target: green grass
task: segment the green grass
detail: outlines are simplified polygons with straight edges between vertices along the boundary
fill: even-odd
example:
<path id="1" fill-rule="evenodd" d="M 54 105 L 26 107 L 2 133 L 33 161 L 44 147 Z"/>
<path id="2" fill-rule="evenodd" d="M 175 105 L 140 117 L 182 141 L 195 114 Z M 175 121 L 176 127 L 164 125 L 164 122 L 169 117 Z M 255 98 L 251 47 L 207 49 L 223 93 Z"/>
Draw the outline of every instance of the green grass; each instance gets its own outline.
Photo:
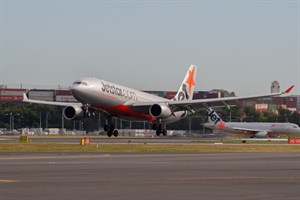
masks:
<path id="1" fill-rule="evenodd" d="M 0 145 L 0 152 L 108 152 L 106 153 L 113 152 L 156 152 L 181 153 L 188 152 L 192 153 L 203 152 L 300 152 L 300 145 L 291 145 L 285 144 L 281 145 L 275 144 L 209 144 L 203 144 L 199 143 L 195 144 L 132 144 L 134 143 L 126 144 L 98 144 L 98 149 L 96 144 L 93 144 L 82 146 L 78 144 L 62 143 L 23 143 L 1 142 Z"/>

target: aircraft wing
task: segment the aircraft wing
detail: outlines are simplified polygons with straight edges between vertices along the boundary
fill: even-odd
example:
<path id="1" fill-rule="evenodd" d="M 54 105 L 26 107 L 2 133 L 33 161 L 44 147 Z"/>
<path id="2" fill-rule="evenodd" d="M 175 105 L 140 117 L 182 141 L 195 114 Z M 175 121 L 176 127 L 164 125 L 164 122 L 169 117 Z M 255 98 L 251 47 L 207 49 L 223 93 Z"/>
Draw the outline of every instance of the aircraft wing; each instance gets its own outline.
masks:
<path id="1" fill-rule="evenodd" d="M 27 95 L 24 92 L 23 95 L 23 102 L 31 103 L 40 104 L 50 105 L 61 106 L 73 106 L 77 105 L 78 106 L 82 106 L 82 104 L 80 103 L 64 102 L 58 102 L 44 101 L 40 100 L 28 99 Z"/>
<path id="2" fill-rule="evenodd" d="M 277 96 L 284 94 L 286 94 L 290 92 L 294 86 L 292 86 L 288 88 L 288 89 L 281 93 L 274 93 L 262 95 L 247 96 L 241 97 L 230 97 L 220 98 L 204 99 L 192 100 L 176 101 L 168 100 L 170 101 L 152 102 L 138 102 L 131 105 L 134 107 L 143 107 L 150 106 L 154 104 L 166 104 L 171 107 L 173 111 L 188 110 L 198 110 L 209 107 L 214 108 L 218 107 L 231 106 L 237 105 L 237 102 L 241 100 L 246 100 L 258 98 Z"/>

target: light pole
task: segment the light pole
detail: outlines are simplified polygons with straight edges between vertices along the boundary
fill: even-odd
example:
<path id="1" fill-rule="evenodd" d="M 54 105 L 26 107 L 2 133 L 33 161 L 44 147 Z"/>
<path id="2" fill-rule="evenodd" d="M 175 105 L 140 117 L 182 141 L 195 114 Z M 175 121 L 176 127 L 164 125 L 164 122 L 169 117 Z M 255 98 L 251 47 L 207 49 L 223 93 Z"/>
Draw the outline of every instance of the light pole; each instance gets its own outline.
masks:
<path id="1" fill-rule="evenodd" d="M 191 134 L 192 125 L 192 121 L 191 117 L 187 118 L 189 119 L 189 134 Z"/>
<path id="2" fill-rule="evenodd" d="M 47 112 L 46 115 L 46 127 L 48 130 L 48 124 L 49 116 L 49 112 Z"/>
<path id="3" fill-rule="evenodd" d="M 6 114 L 6 116 L 9 116 L 10 122 L 10 133 L 12 130 L 12 117 L 11 119 L 12 113 L 9 114 Z"/>
<path id="4" fill-rule="evenodd" d="M 20 116 L 20 114 L 19 113 L 13 114 L 12 112 L 8 114 L 5 115 L 10 117 L 10 131 L 11 133 L 14 128 L 14 117 L 16 116 Z"/>
<path id="5" fill-rule="evenodd" d="M 99 113 L 98 118 L 98 129 L 100 133 L 101 127 L 101 113 Z"/>
<path id="6" fill-rule="evenodd" d="M 42 126 L 42 112 L 40 110 L 40 116 L 39 127 L 41 130 Z"/>

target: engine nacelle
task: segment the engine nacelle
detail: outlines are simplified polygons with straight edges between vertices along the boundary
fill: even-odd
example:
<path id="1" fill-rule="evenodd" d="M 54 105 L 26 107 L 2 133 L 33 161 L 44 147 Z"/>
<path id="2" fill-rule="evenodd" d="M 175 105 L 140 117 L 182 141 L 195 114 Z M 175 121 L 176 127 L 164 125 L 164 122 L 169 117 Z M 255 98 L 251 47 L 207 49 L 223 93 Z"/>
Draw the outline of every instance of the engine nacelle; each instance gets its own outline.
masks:
<path id="1" fill-rule="evenodd" d="M 268 132 L 266 131 L 262 131 L 255 133 L 254 137 L 260 138 L 264 138 L 268 136 Z"/>
<path id="2" fill-rule="evenodd" d="M 153 118 L 154 117 L 160 119 L 165 119 L 171 116 L 172 115 L 172 111 L 171 110 L 167 105 L 163 104 L 154 104 L 150 107 L 149 112 Z"/>
<path id="3" fill-rule="evenodd" d="M 63 113 L 64 117 L 68 120 L 79 120 L 84 118 L 85 117 L 85 113 L 83 109 L 79 106 L 69 106 L 64 108 Z"/>

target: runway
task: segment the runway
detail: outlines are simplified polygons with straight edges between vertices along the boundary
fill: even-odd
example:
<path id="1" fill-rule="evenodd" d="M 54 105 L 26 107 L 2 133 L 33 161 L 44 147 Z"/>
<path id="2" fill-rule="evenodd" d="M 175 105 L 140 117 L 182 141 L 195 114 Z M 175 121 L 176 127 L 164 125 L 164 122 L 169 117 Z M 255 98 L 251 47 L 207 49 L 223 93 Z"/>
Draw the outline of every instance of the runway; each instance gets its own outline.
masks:
<path id="1" fill-rule="evenodd" d="M 142 199 L 165 199 L 207 199 L 245 199 L 300 200 L 300 153 L 196 153 L 192 154 L 140 153 L 115 153 L 111 154 L 93 153 L 0 153 L 0 197 L 5 200 L 20 199 L 24 200 L 41 199 L 114 199 L 129 199 L 133 200 Z"/>

